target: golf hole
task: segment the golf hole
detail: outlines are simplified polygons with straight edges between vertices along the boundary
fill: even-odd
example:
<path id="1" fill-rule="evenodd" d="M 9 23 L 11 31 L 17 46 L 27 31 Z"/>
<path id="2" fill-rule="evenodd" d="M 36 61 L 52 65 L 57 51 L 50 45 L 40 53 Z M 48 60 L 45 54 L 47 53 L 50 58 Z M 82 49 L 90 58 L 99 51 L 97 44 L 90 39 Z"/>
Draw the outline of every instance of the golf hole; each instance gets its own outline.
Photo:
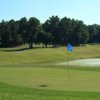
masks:
<path id="1" fill-rule="evenodd" d="M 47 87 L 49 86 L 45 84 L 41 84 L 41 85 L 38 86 L 40 87 Z"/>

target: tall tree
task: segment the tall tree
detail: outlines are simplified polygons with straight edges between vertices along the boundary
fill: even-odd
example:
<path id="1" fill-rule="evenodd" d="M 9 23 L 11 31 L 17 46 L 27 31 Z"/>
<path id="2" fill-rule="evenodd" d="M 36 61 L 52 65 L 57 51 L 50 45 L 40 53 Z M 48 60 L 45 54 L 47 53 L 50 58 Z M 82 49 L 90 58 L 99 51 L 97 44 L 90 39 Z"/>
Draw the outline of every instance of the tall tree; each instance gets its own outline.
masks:
<path id="1" fill-rule="evenodd" d="M 60 40 L 60 36 L 59 29 L 58 24 L 59 26 L 60 18 L 57 16 L 54 16 L 50 17 L 48 20 L 47 19 L 43 25 L 43 29 L 45 32 L 50 34 L 51 32 L 52 39 L 52 43 L 55 44 L 59 44 Z"/>
<path id="2" fill-rule="evenodd" d="M 71 20 L 72 19 L 65 17 L 61 19 L 59 26 L 59 32 L 61 33 L 60 38 L 61 44 L 63 45 L 67 45 L 65 44 L 71 40 L 72 31 Z"/>
<path id="3" fill-rule="evenodd" d="M 43 30 L 41 26 L 40 25 L 40 29 L 39 27 L 38 33 L 36 37 L 36 42 L 38 43 L 42 43 L 44 48 L 44 45 L 46 48 L 48 44 L 51 44 L 52 40 L 51 33 L 48 33 L 47 31 L 47 33 Z"/>
<path id="4" fill-rule="evenodd" d="M 20 35 L 18 34 L 18 30 L 19 26 L 18 28 L 18 22 L 13 20 L 13 19 L 9 21 L 8 24 L 8 29 L 9 37 L 10 45 L 15 46 L 19 44 L 20 43 L 19 38 L 20 40 Z"/>
<path id="5" fill-rule="evenodd" d="M 9 38 L 8 27 L 7 22 L 3 20 L 0 25 L 0 40 L 1 44 L 0 42 L 1 47 L 8 47 L 9 45 Z"/>
<path id="6" fill-rule="evenodd" d="M 40 24 L 40 22 L 37 18 L 33 17 L 31 17 L 28 22 L 28 26 L 27 39 L 27 43 L 29 44 L 29 48 L 33 48 L 33 44 L 36 40 L 36 34 L 38 33 L 38 29 Z"/>
<path id="7" fill-rule="evenodd" d="M 74 34 L 74 43 L 75 45 L 79 45 L 82 44 L 82 45 L 86 44 L 89 38 L 89 34 L 87 26 L 85 25 L 84 24 L 82 21 L 78 21 L 77 19 L 76 24 L 76 26 L 74 32 L 75 36 Z"/>
<path id="8" fill-rule="evenodd" d="M 24 17 L 20 19 L 18 23 L 19 23 L 19 33 L 21 36 L 23 43 L 26 43 L 28 30 L 28 22 L 26 17 Z"/>
<path id="9" fill-rule="evenodd" d="M 94 25 L 90 25 L 88 26 L 89 32 L 89 36 L 90 34 L 89 41 L 91 43 L 97 43 L 98 41 L 98 35 L 100 31 L 100 26 L 96 24 L 92 24 Z"/>

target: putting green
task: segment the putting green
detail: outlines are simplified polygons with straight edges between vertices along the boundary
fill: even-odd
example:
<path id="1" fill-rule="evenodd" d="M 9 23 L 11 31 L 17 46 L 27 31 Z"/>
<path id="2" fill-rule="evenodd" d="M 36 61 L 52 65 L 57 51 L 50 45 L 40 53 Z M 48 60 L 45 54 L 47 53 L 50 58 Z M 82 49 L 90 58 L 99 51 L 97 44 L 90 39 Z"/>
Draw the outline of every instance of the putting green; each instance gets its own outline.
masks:
<path id="1" fill-rule="evenodd" d="M 1 67 L 0 70 L 0 81 L 6 83 L 19 86 L 35 88 L 49 89 L 54 90 L 62 90 L 79 91 L 100 91 L 100 73 L 99 71 L 83 70 L 77 70 L 77 67 L 75 70 L 73 69 L 61 68 L 53 68 L 47 67 L 49 68 L 43 67 L 45 68 L 35 67 L 26 67 L 22 68 L 14 67 L 16 68 L 11 67 L 5 68 Z"/>

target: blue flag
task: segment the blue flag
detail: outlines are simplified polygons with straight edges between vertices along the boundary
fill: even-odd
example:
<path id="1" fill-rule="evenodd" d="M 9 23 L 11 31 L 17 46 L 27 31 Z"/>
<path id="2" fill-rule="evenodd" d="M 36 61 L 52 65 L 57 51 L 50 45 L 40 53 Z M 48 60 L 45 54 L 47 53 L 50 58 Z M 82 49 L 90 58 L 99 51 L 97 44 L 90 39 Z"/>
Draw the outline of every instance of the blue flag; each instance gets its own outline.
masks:
<path id="1" fill-rule="evenodd" d="M 72 52 L 73 49 L 71 44 L 69 43 L 68 42 L 67 47 L 68 51 L 71 52 Z"/>

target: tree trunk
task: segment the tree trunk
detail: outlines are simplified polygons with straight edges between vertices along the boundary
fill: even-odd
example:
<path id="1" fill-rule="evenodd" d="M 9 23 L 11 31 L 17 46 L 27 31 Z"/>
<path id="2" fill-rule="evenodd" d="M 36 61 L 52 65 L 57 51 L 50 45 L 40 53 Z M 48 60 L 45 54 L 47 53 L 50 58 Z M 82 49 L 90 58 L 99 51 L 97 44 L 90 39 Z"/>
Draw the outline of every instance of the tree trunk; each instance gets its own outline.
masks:
<path id="1" fill-rule="evenodd" d="M 45 47 L 44 43 L 43 45 L 43 49 Z"/>
<path id="2" fill-rule="evenodd" d="M 33 47 L 33 43 L 31 41 L 29 44 L 29 48 L 32 49 Z"/>
<path id="3" fill-rule="evenodd" d="M 47 48 L 47 44 L 45 44 L 46 49 Z"/>

